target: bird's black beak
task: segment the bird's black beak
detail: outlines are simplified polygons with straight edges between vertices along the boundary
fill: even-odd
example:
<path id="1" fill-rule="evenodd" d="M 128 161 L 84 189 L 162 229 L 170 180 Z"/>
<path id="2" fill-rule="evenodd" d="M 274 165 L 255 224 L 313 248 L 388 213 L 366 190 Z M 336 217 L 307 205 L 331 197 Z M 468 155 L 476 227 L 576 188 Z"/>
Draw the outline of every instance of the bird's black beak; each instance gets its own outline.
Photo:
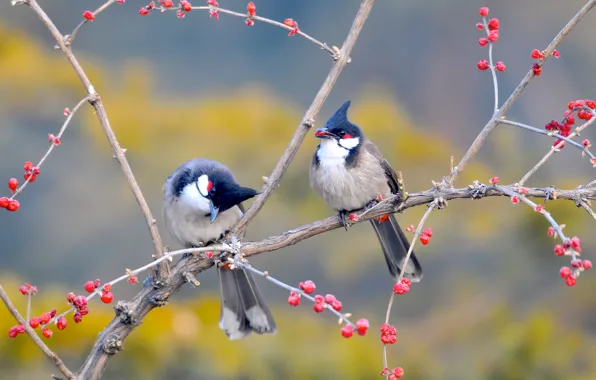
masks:
<path id="1" fill-rule="evenodd" d="M 219 208 L 214 205 L 212 200 L 210 200 L 210 223 L 213 224 L 217 217 L 219 212 Z"/>
<path id="2" fill-rule="evenodd" d="M 315 137 L 322 139 L 332 139 L 337 138 L 337 136 L 329 131 L 327 128 L 318 128 L 315 133 Z"/>

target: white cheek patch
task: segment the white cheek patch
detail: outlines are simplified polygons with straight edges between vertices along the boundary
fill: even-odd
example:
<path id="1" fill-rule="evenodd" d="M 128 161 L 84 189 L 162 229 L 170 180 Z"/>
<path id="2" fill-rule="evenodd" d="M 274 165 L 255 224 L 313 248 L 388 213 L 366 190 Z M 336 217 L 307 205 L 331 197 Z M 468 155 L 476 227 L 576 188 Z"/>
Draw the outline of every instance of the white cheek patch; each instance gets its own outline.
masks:
<path id="1" fill-rule="evenodd" d="M 359 138 L 357 137 L 353 138 L 339 139 L 339 144 L 343 147 L 347 149 L 351 149 L 355 147 L 359 144 Z"/>
<path id="2" fill-rule="evenodd" d="M 323 162 L 343 159 L 349 154 L 349 150 L 345 149 L 338 145 L 337 140 L 333 139 L 325 139 L 321 141 L 320 146 L 317 152 L 318 159 Z"/>
<path id="3" fill-rule="evenodd" d="M 187 207 L 191 210 L 196 210 L 202 212 L 206 214 L 210 212 L 210 201 L 201 194 L 194 183 L 191 183 L 184 188 L 180 196 L 180 201 Z"/>
<path id="4" fill-rule="evenodd" d="M 209 180 L 208 176 L 204 174 L 199 177 L 197 181 L 197 185 L 200 192 L 204 197 L 208 196 L 209 191 L 208 186 L 209 188 Z"/>

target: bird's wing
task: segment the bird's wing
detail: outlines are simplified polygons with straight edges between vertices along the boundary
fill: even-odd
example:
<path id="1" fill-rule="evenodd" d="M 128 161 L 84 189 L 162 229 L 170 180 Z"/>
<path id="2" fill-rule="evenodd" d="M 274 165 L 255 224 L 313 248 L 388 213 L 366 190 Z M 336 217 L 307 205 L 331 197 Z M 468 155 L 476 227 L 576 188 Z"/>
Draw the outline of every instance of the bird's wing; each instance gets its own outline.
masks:
<path id="1" fill-rule="evenodd" d="M 384 158 L 379 149 L 372 141 L 368 140 L 363 144 L 364 148 L 376 158 L 383 169 L 384 169 L 388 184 L 393 194 L 398 194 L 400 191 L 400 178 L 398 174 L 391 166 L 388 161 Z"/>

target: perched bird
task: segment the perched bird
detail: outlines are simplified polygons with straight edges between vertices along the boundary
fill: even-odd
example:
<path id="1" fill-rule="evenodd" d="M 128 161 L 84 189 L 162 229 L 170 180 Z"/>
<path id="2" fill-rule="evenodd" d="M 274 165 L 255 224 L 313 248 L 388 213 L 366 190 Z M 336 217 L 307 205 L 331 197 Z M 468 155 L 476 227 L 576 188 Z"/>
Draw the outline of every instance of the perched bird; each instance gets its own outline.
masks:
<path id="1" fill-rule="evenodd" d="M 347 112 L 351 102 L 347 100 L 327 122 L 324 127 L 316 130 L 315 137 L 322 139 L 313 157 L 310 168 L 310 184 L 317 194 L 332 208 L 339 213 L 339 217 L 343 225 L 347 227 L 346 216 L 350 212 L 375 205 L 378 197 L 387 198 L 399 192 L 399 177 L 383 156 L 377 146 L 367 138 L 359 127 L 348 120 Z M 392 213 L 386 221 L 372 219 L 371 223 L 379 239 L 391 275 L 395 277 L 399 276 L 410 244 Z M 405 269 L 405 276 L 416 282 L 422 278 L 422 269 L 413 251 Z"/>
<path id="2" fill-rule="evenodd" d="M 221 163 L 201 158 L 197 158 L 182 164 L 167 178 L 164 185 L 163 212 L 166 228 L 173 238 L 181 245 L 188 248 L 203 246 L 221 239 L 242 217 L 244 211 L 242 202 L 255 196 L 258 192 L 248 187 L 241 187 L 235 180 L 231 171 Z M 243 269 L 231 269 L 218 268 L 221 287 L 221 315 L 219 325 L 231 340 L 245 337 L 253 331 L 259 334 L 276 332 L 276 323 L 251 273 Z"/>

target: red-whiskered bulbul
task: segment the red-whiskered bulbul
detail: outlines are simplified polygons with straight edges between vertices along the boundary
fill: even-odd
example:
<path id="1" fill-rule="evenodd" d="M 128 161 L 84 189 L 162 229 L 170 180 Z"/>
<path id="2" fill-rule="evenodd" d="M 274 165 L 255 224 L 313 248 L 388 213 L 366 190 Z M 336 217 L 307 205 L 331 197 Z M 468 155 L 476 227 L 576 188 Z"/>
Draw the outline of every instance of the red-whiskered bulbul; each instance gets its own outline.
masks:
<path id="1" fill-rule="evenodd" d="M 324 127 L 316 130 L 315 137 L 322 139 L 313 157 L 310 169 L 310 180 L 311 186 L 331 208 L 338 212 L 342 224 L 346 227 L 346 215 L 353 211 L 369 207 L 374 204 L 379 196 L 385 199 L 399 192 L 399 176 L 382 155 L 377 146 L 367 138 L 359 127 L 348 120 L 347 112 L 351 102 L 347 100 L 327 122 Z M 410 244 L 392 213 L 385 222 L 373 219 L 371 222 L 381 245 L 391 275 L 395 277 L 400 275 Z M 416 282 L 422 278 L 423 272 L 413 251 L 405 269 L 405 276 Z"/>
<path id="2" fill-rule="evenodd" d="M 167 178 L 164 185 L 163 212 L 166 228 L 173 238 L 181 245 L 188 248 L 204 246 L 219 240 L 242 218 L 244 211 L 242 202 L 255 196 L 258 192 L 253 189 L 240 186 L 235 180 L 231 171 L 221 163 L 201 158 L 197 158 L 182 164 Z M 221 314 L 219 326 L 231 340 L 245 337 L 253 331 L 259 334 L 276 332 L 276 323 L 251 273 L 243 269 L 231 269 L 218 268 L 221 287 Z"/>

